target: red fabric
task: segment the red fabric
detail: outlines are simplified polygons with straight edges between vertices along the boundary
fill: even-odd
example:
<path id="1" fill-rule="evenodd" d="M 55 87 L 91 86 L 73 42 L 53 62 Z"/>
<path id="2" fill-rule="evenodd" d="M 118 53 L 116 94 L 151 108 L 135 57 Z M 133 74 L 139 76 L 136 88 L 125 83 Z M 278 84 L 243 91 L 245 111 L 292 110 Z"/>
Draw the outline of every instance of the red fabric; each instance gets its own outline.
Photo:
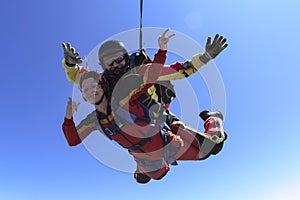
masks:
<path id="1" fill-rule="evenodd" d="M 160 134 L 160 127 L 158 126 L 153 129 L 147 125 L 141 122 L 136 124 L 128 124 L 124 126 L 120 132 L 111 138 L 117 142 L 123 147 L 128 148 L 135 144 L 139 143 L 144 138 L 148 136 L 150 130 L 152 130 L 151 140 L 139 149 L 131 152 L 136 158 L 151 160 L 158 160 L 164 157 L 164 148 L 166 148 Z M 169 139 L 170 143 L 166 147 L 170 149 L 170 156 L 174 157 L 177 160 L 199 160 L 202 156 L 200 152 L 200 146 L 199 142 L 193 134 L 177 126 L 171 126 L 172 132 L 169 132 Z M 145 77 L 149 82 L 138 92 L 133 95 L 128 103 L 124 107 L 124 109 L 128 110 L 137 117 L 144 117 L 145 114 L 141 104 L 138 102 L 137 98 L 147 90 L 156 80 L 159 74 L 169 74 L 179 70 L 182 66 L 182 63 L 177 63 L 169 67 L 162 68 L 162 66 L 154 64 L 150 70 L 147 77 Z M 66 138 L 70 146 L 74 146 L 82 142 L 78 134 L 73 119 L 65 119 L 63 126 L 63 130 Z M 141 173 L 144 173 L 153 179 L 161 179 L 170 169 L 168 164 L 164 162 L 161 168 L 153 172 L 148 172 L 143 166 L 138 163 L 138 168 Z M 159 50 L 156 54 L 153 62 L 164 64 L 166 57 L 166 51 Z M 145 73 L 151 64 L 147 64 L 142 67 L 140 72 Z M 101 123 L 104 129 L 110 127 L 110 121 L 107 124 Z M 209 129 L 206 126 L 210 127 L 206 121 L 205 131 Z M 175 135 L 172 133 L 178 133 Z"/>
<path id="2" fill-rule="evenodd" d="M 159 76 L 169 75 L 173 74 L 177 74 L 178 72 L 179 71 L 183 69 L 183 63 L 181 62 L 177 62 L 168 66 L 161 66 L 161 68 Z M 159 50 L 155 55 L 153 63 L 159 63 L 163 65 L 165 61 L 166 57 L 166 52 L 168 51 Z M 139 69 L 138 74 L 145 74 L 146 70 L 152 65 L 150 64 L 145 64 Z"/>
<path id="3" fill-rule="evenodd" d="M 173 74 L 177 74 L 179 70 L 183 69 L 182 68 L 182 64 L 181 62 L 177 62 L 169 66 L 163 66 L 162 64 L 162 68 L 160 73 L 159 76 L 161 76 Z M 138 72 L 140 74 L 144 74 L 146 70 L 150 67 L 150 64 L 146 64 L 142 66 Z"/>
<path id="4" fill-rule="evenodd" d="M 217 134 L 218 130 L 219 127 L 216 127 L 216 123 L 214 117 L 210 117 L 204 122 L 204 126 L 205 132 L 206 133 L 212 136 Z"/>
<path id="5" fill-rule="evenodd" d="M 140 142 L 144 138 L 150 137 L 152 139 L 147 142 L 140 148 L 136 150 L 131 151 L 131 154 L 137 158 L 155 161 L 164 158 L 164 142 L 162 139 L 160 131 L 161 127 L 159 126 L 153 127 L 143 123 L 144 122 L 138 122 L 135 124 L 128 124 L 124 126 L 120 132 L 116 135 L 111 138 L 116 141 L 123 146 L 127 148 L 131 146 Z M 152 64 L 148 64 L 148 66 L 152 66 L 146 70 L 149 72 L 145 74 L 146 83 L 139 91 L 135 93 L 131 96 L 129 101 L 123 108 L 127 110 L 132 114 L 138 117 L 145 117 L 144 109 L 141 104 L 137 99 L 142 94 L 146 92 L 148 88 L 152 86 L 156 82 L 158 78 L 164 62 L 166 58 L 166 51 L 158 51 L 155 56 L 154 60 Z M 155 179 L 159 179 L 163 177 L 169 170 L 169 166 L 165 161 L 159 170 L 158 169 L 152 172 L 148 172 L 142 165 L 138 163 L 138 168 L 140 172 L 147 174 L 150 178 Z"/>
<path id="6" fill-rule="evenodd" d="M 178 126 L 174 125 L 170 127 L 173 133 L 176 133 L 176 135 L 180 136 L 184 143 L 184 146 L 180 148 L 180 150 L 171 154 L 176 160 L 199 160 L 202 156 L 200 150 L 200 146 L 199 142 L 193 134 L 186 130 Z"/>
<path id="7" fill-rule="evenodd" d="M 71 119 L 64 118 L 64 122 L 62 126 L 62 129 L 64 134 L 67 141 L 70 146 L 75 146 L 81 143 L 82 142 L 77 132 L 77 130 L 75 124 L 72 117 Z"/>
<path id="8" fill-rule="evenodd" d="M 154 57 L 153 63 L 155 63 L 164 64 L 166 59 L 166 55 L 167 51 L 165 50 L 163 50 L 159 49 L 156 53 Z"/>

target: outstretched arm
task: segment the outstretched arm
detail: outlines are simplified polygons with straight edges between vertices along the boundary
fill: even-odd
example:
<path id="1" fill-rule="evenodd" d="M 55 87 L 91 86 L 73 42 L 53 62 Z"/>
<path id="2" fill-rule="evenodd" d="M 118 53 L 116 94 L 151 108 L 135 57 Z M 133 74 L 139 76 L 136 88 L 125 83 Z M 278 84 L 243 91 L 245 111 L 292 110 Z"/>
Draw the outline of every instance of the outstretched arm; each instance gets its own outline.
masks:
<path id="1" fill-rule="evenodd" d="M 136 75 L 125 76 L 121 79 L 117 85 L 122 86 L 127 86 L 119 89 L 118 98 L 121 106 L 125 105 L 130 100 L 134 100 L 138 98 L 157 82 L 166 59 L 166 54 L 168 46 L 169 39 L 173 37 L 175 34 L 166 35 L 169 30 L 170 29 L 166 29 L 158 38 L 158 42 L 159 50 L 155 53 L 154 59 L 152 63 L 147 64 L 147 67 L 142 66 L 144 69 L 143 73 L 135 74 Z M 139 75 L 143 74 L 143 76 Z"/>
<path id="2" fill-rule="evenodd" d="M 81 121 L 79 125 L 76 127 L 74 122 L 73 120 L 73 116 L 74 112 L 78 110 L 79 103 L 74 103 L 70 97 L 67 104 L 66 115 L 62 127 L 65 137 L 67 141 L 70 146 L 75 146 L 79 144 L 90 134 L 95 130 L 97 129 L 96 122 L 96 116 L 95 112 L 90 113 L 85 119 Z"/>
<path id="3" fill-rule="evenodd" d="M 176 80 L 185 78 L 195 73 L 203 66 L 207 64 L 210 60 L 215 58 L 216 57 L 226 48 L 227 48 L 228 44 L 226 44 L 227 39 L 222 36 L 219 36 L 219 34 L 216 34 L 214 39 L 212 43 L 211 44 L 211 39 L 209 36 L 208 39 L 207 38 L 205 53 L 199 53 L 193 56 L 192 59 L 185 62 L 177 62 L 168 66 L 164 66 L 161 71 L 160 77 L 158 79 L 159 81 Z M 141 74 L 145 73 L 146 69 L 150 66 L 144 65 L 139 72 Z M 159 50 L 158 53 L 164 52 Z"/>
<path id="4" fill-rule="evenodd" d="M 78 65 L 79 64 L 83 61 L 81 57 L 79 57 L 79 53 L 77 52 L 76 51 L 74 47 L 72 47 L 70 43 L 62 43 L 62 47 L 64 52 L 64 58 L 62 62 L 63 67 L 64 67 L 67 79 L 72 83 L 77 84 L 79 84 L 79 81 L 81 76 L 83 72 L 87 71 L 85 68 Z"/>
<path id="5" fill-rule="evenodd" d="M 64 122 L 62 126 L 62 129 L 64 133 L 65 137 L 67 141 L 70 146 L 75 146 L 81 143 L 81 140 L 77 131 L 75 124 L 73 120 L 73 113 L 78 110 L 79 102 L 78 104 L 74 102 L 73 102 L 71 98 L 69 98 L 67 105 L 66 111 L 66 115 L 64 119 Z"/>

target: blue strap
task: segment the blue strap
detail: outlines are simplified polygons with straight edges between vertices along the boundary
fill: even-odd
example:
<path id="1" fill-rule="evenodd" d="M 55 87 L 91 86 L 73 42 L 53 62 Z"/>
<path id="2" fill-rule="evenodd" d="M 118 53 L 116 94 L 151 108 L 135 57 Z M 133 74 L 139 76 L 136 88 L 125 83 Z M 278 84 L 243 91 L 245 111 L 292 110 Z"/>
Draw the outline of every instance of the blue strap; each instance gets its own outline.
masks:
<path id="1" fill-rule="evenodd" d="M 168 125 L 166 123 L 165 125 L 161 130 L 161 135 L 163 139 L 164 143 L 164 158 L 167 163 L 173 165 L 178 165 L 178 164 L 174 158 L 170 157 L 169 153 L 169 149 L 167 145 L 168 145 L 170 141 L 169 142 L 169 137 L 168 132 L 170 129 Z"/>
<path id="2" fill-rule="evenodd" d="M 122 121 L 126 120 L 124 121 L 129 124 L 133 124 L 137 121 L 140 121 L 146 123 L 150 123 L 151 121 L 151 119 L 149 117 L 149 112 L 143 108 L 145 117 L 137 117 L 137 116 L 133 114 L 128 112 L 128 111 L 121 107 L 118 107 L 116 111 L 115 109 L 115 112 L 114 112 L 116 116 L 120 117 L 121 121 Z"/>

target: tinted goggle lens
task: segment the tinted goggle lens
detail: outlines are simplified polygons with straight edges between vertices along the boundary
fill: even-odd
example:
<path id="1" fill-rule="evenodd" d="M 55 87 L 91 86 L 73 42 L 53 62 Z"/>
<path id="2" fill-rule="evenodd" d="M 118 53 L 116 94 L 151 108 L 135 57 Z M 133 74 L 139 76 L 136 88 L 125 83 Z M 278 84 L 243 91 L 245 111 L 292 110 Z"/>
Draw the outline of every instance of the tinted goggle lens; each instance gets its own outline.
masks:
<path id="1" fill-rule="evenodd" d="M 118 64 L 122 62 L 125 58 L 125 57 L 126 56 L 122 55 L 120 56 L 115 59 L 114 59 L 110 62 L 109 62 L 108 66 L 113 66 L 114 62 L 116 62 Z"/>

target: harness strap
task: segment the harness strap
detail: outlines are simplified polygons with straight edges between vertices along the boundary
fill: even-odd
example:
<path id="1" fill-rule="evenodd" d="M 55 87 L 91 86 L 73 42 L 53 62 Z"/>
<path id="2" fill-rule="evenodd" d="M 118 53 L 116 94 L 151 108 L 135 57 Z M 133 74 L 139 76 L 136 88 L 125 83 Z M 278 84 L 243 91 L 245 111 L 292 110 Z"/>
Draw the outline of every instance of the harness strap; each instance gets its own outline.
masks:
<path id="1" fill-rule="evenodd" d="M 133 114 L 128 112 L 128 111 L 121 107 L 118 107 L 116 111 L 114 112 L 115 114 L 115 118 L 112 124 L 108 127 L 103 130 L 106 136 L 108 136 L 111 140 L 111 137 L 119 133 L 124 125 L 129 124 L 135 124 L 135 122 L 139 121 L 148 124 L 152 122 L 152 125 L 149 130 L 145 137 L 141 139 L 139 143 L 135 144 L 128 148 L 129 152 L 137 150 L 142 148 L 147 142 L 151 140 L 151 136 L 155 128 L 155 124 L 159 124 L 155 120 L 151 121 L 151 119 L 149 116 L 149 110 L 145 107 L 142 105 L 145 117 L 137 117 L 137 116 Z"/>
<path id="2" fill-rule="evenodd" d="M 112 123 L 112 124 L 109 128 L 105 128 L 104 131 L 105 134 L 110 138 L 115 135 L 122 130 L 121 129 L 119 126 L 118 127 L 116 123 Z"/>
<path id="3" fill-rule="evenodd" d="M 152 120 L 151 121 L 155 124 L 153 124 L 148 132 L 145 136 L 145 138 L 142 138 L 139 143 L 135 144 L 128 148 L 128 152 L 130 153 L 133 151 L 140 150 L 145 144 L 151 140 L 151 137 L 153 130 L 156 126 L 154 125 L 160 125 L 161 127 L 160 133 L 164 144 L 164 156 L 162 159 L 155 161 L 144 160 L 138 159 L 147 169 L 149 171 L 156 171 L 153 169 L 160 169 L 164 160 L 169 164 L 174 165 L 178 165 L 175 159 L 171 158 L 169 154 L 170 149 L 168 145 L 170 141 L 169 138 L 168 132 L 170 129 L 167 123 L 166 122 L 158 123 L 158 121 Z M 132 124 L 138 120 L 141 121 L 141 120 L 145 121 L 146 119 L 151 120 L 148 118 L 144 118 L 138 117 L 133 114 L 130 113 L 124 109 L 120 107 L 116 110 L 115 114 L 127 121 L 124 123 L 128 123 Z M 110 134 L 110 136 L 117 134 L 125 124 L 123 124 L 117 125 L 115 122 L 114 125 L 110 128 L 112 129 L 107 128 L 105 129 L 106 133 Z M 171 116 L 169 112 L 165 112 L 164 115 L 167 115 L 168 120 L 170 115 Z"/>
<path id="4" fill-rule="evenodd" d="M 168 127 L 165 123 L 165 125 L 161 130 L 161 135 L 163 139 L 164 143 L 164 160 L 169 164 L 174 165 L 178 165 L 178 164 L 174 158 L 170 157 L 170 150 L 168 145 L 170 142 L 168 132 L 170 130 L 169 125 Z"/>
<path id="5" fill-rule="evenodd" d="M 151 121 L 150 117 L 149 116 L 149 111 L 147 110 L 143 107 L 143 112 L 144 110 L 145 117 L 138 117 L 135 115 L 131 113 L 130 113 L 123 108 L 122 107 L 118 107 L 116 111 L 114 112 L 116 117 L 117 116 L 118 116 L 117 119 L 118 124 L 120 123 L 118 122 L 123 122 L 123 124 L 124 126 L 124 123 L 131 124 L 133 124 L 138 121 L 146 123 L 150 123 Z"/>
<path id="6" fill-rule="evenodd" d="M 146 138 L 140 139 L 142 140 L 138 143 L 128 148 L 129 153 L 130 152 L 138 150 L 142 148 L 147 142 L 151 140 L 151 139 L 152 138 L 148 137 Z"/>

